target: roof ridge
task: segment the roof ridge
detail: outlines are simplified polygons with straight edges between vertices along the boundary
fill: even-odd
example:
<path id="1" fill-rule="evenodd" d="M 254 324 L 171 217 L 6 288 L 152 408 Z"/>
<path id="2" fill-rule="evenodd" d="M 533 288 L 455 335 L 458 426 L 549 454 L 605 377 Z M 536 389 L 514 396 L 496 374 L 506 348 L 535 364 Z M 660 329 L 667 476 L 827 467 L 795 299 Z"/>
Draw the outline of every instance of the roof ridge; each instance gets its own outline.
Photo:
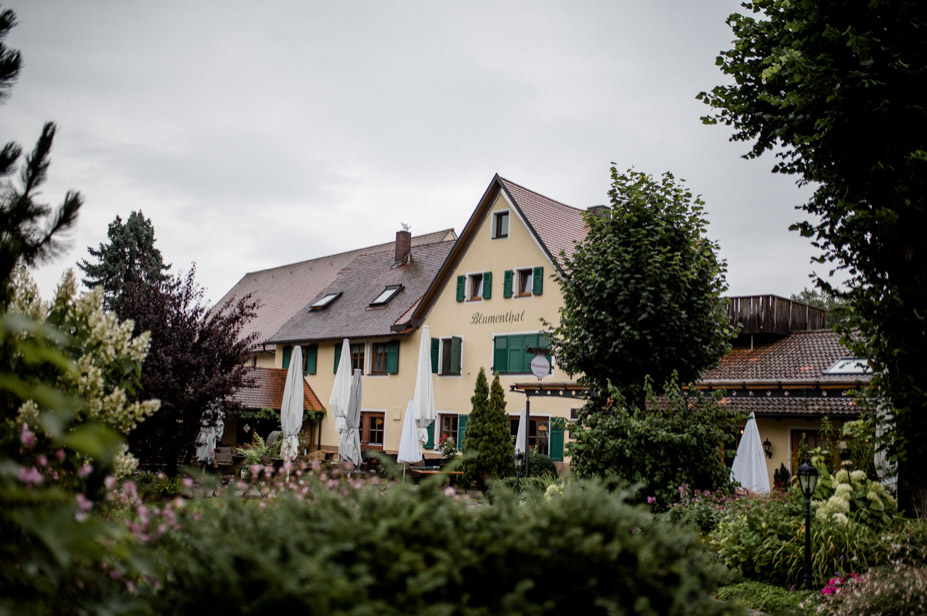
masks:
<path id="1" fill-rule="evenodd" d="M 519 188 L 525 191 L 533 194 L 546 200 L 566 208 L 574 210 L 578 212 L 584 212 L 584 209 L 569 205 L 554 199 L 550 198 L 543 194 L 523 186 L 499 175 L 499 179 L 505 183 Z"/>
<path id="2" fill-rule="evenodd" d="M 254 271 L 248 272 L 243 276 L 247 276 L 287 268 L 312 262 L 318 261 L 365 251 L 378 252 L 384 252 L 388 250 L 388 247 L 394 245 L 395 240 L 344 251 L 304 260 Z M 425 233 L 416 236 L 412 236 L 412 241 L 431 235 L 445 234 L 454 232 L 453 227 L 441 230 Z M 457 241 L 455 240 L 437 240 L 418 245 L 418 246 L 437 244 L 446 241 Z"/>

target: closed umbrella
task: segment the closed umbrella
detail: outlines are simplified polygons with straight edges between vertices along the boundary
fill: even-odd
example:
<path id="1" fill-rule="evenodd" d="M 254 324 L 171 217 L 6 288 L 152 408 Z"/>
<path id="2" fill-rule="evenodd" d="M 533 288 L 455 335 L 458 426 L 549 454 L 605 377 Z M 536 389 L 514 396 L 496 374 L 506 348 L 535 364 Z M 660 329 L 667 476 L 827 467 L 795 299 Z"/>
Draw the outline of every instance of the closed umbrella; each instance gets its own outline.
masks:
<path id="1" fill-rule="evenodd" d="M 410 399 L 407 407 L 402 430 L 397 458 L 397 462 L 415 463 L 423 459 L 420 446 L 416 424 L 414 408 L 414 401 Z"/>
<path id="2" fill-rule="evenodd" d="M 528 429 L 525 409 L 522 409 L 519 418 L 515 447 L 515 452 L 527 453 L 528 449 L 528 444 L 527 437 Z"/>
<path id="3" fill-rule="evenodd" d="M 346 411 L 345 421 L 346 427 L 340 434 L 339 443 L 339 455 L 342 460 L 348 460 L 359 466 L 362 460 L 361 454 L 359 433 L 362 391 L 361 386 L 361 370 L 355 370 L 351 383 L 350 393 Z"/>
<path id="4" fill-rule="evenodd" d="M 286 459 L 295 459 L 298 455 L 298 435 L 302 427 L 304 400 L 304 388 L 301 347 L 297 345 L 293 347 L 291 359 L 286 378 L 281 408 L 281 427 L 283 434 L 283 441 L 281 449 L 281 456 Z"/>
<path id="5" fill-rule="evenodd" d="M 414 415 L 419 434 L 419 441 L 424 445 L 428 440 L 427 427 L 434 423 L 436 417 L 432 376 L 430 331 L 428 325 L 423 325 L 421 332 L 421 338 L 413 399 Z"/>
<path id="6" fill-rule="evenodd" d="M 329 401 L 329 406 L 335 421 L 336 431 L 340 434 L 345 430 L 345 417 L 351 389 L 351 357 L 349 340 L 345 337 L 342 344 L 342 351 L 336 373 L 332 392 Z"/>
<path id="7" fill-rule="evenodd" d="M 769 478 L 765 460 L 765 455 L 756 422 L 755 416 L 752 412 L 747 421 L 742 438 L 736 453 L 732 468 L 732 477 L 748 490 L 755 493 L 765 494 L 770 492 Z"/>

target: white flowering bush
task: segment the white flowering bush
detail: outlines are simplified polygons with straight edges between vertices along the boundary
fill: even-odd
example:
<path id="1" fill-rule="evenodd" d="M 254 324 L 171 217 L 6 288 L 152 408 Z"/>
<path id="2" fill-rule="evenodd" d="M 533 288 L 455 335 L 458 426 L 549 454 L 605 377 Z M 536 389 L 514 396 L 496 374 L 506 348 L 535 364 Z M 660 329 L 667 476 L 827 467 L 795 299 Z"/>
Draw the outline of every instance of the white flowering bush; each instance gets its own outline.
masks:
<path id="1" fill-rule="evenodd" d="M 125 435 L 158 409 L 161 404 L 156 400 L 134 402 L 129 400 L 138 385 L 142 363 L 148 352 L 150 336 L 147 332 L 133 337 L 133 321 L 120 321 L 115 314 L 104 310 L 102 289 L 98 288 L 78 296 L 75 275 L 69 270 L 63 277 L 52 303 L 45 306 L 38 297 L 34 284 L 25 271 L 17 275 L 13 307 L 30 317 L 42 316 L 67 337 L 66 352 L 78 369 L 62 372 L 58 377 L 57 387 L 82 402 L 74 407 L 74 423 L 90 421 L 102 423 Z M 39 407 L 31 399 L 20 406 L 15 424 L 25 423 L 39 431 Z M 124 445 L 114 461 L 116 474 L 121 477 L 129 476 L 139 464 Z"/>
<path id="2" fill-rule="evenodd" d="M 870 480 L 864 471 L 841 469 L 831 478 L 827 477 L 828 481 L 822 482 L 820 490 L 816 490 L 815 495 L 822 499 L 812 501 L 816 520 L 823 524 L 833 523 L 843 525 L 854 523 L 862 524 L 876 530 L 885 528 L 892 522 L 896 509 L 896 503 L 880 483 Z M 818 470 L 822 475 L 828 472 L 824 466 L 819 464 Z"/>

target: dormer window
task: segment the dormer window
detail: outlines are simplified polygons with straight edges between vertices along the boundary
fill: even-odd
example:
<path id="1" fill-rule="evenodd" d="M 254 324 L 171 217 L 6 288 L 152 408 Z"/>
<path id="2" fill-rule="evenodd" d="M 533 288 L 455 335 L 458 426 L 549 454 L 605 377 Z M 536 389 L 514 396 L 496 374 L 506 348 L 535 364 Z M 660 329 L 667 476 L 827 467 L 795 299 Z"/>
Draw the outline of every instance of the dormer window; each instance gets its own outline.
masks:
<path id="1" fill-rule="evenodd" d="M 389 285 L 370 303 L 370 306 L 381 306 L 387 304 L 397 293 L 403 289 L 402 285 Z"/>
<path id="2" fill-rule="evenodd" d="M 338 298 L 342 294 L 340 291 L 336 293 L 329 293 L 324 296 L 315 302 L 310 306 L 310 310 L 321 310 L 326 308 Z"/>
<path id="3" fill-rule="evenodd" d="M 492 239 L 499 239 L 508 237 L 509 231 L 509 211 L 501 211 L 493 213 L 492 232 Z"/>

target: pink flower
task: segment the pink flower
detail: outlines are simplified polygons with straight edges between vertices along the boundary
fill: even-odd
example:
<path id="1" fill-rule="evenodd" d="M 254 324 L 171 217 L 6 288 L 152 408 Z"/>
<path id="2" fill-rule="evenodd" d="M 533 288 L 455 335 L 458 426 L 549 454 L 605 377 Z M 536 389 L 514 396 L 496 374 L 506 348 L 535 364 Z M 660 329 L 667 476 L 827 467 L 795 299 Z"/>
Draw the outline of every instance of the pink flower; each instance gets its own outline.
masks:
<path id="1" fill-rule="evenodd" d="M 104 481 L 104 485 L 107 490 L 113 490 L 116 485 L 116 478 L 110 475 L 106 477 Z"/>
<path id="2" fill-rule="evenodd" d="M 38 466 L 42 467 L 46 467 L 48 464 L 48 460 L 46 456 L 42 454 L 40 454 L 36 459 Z"/>
<path id="3" fill-rule="evenodd" d="M 189 477 L 185 477 L 182 481 L 183 486 L 187 488 L 192 488 L 194 484 L 193 479 Z"/>
<path id="4" fill-rule="evenodd" d="M 78 509 L 82 512 L 86 512 L 90 510 L 93 506 L 93 502 L 89 499 L 82 493 L 78 493 L 75 497 L 78 505 Z"/>
<path id="5" fill-rule="evenodd" d="M 84 478 L 91 474 L 93 470 L 92 466 L 88 464 L 84 464 L 77 472 L 79 478 Z"/>
<path id="6" fill-rule="evenodd" d="M 28 469 L 20 467 L 18 475 L 21 482 L 28 484 L 38 485 L 42 483 L 44 479 L 42 475 L 34 466 Z"/>
<path id="7" fill-rule="evenodd" d="M 35 444 L 35 434 L 28 429 L 28 425 L 24 422 L 22 425 L 20 439 L 23 446 L 30 450 Z"/>
<path id="8" fill-rule="evenodd" d="M 653 504 L 655 501 L 656 503 L 656 498 L 652 496 L 648 496 L 646 500 L 648 504 Z"/>
<path id="9" fill-rule="evenodd" d="M 65 459 L 65 453 L 63 449 L 58 449 L 55 454 L 56 458 L 59 462 L 63 462 Z"/>

